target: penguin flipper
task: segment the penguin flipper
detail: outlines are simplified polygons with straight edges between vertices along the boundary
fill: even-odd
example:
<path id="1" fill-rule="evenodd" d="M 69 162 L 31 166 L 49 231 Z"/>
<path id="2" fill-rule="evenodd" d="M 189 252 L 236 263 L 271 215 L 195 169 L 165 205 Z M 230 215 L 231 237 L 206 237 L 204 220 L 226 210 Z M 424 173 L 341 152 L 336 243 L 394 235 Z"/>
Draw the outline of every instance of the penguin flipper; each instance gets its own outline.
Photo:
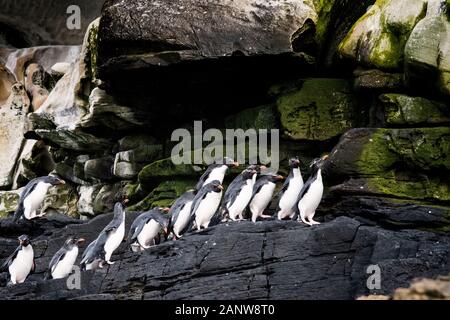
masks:
<path id="1" fill-rule="evenodd" d="M 33 192 L 39 182 L 40 181 L 36 180 L 40 178 L 37 178 L 30 181 L 22 192 L 20 196 L 19 204 L 14 214 L 14 216 L 13 221 L 17 223 L 22 216 L 23 218 L 24 212 L 24 202 L 25 198 Z"/>
<path id="2" fill-rule="evenodd" d="M 15 250 L 5 261 L 0 268 L 0 271 L 6 271 L 13 262 L 15 258 L 16 258 L 18 253 L 22 248 L 21 246 L 18 246 Z"/>

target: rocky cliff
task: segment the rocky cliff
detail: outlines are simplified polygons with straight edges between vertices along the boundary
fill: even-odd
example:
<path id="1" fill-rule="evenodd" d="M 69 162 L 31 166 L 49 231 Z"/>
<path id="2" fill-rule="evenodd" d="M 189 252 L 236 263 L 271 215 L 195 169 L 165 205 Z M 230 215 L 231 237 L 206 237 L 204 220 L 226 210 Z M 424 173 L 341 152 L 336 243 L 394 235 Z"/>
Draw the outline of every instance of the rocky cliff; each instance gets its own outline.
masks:
<path id="1" fill-rule="evenodd" d="M 22 44 L 4 40 L 8 48 L 0 48 L 0 216 L 1 258 L 7 257 L 18 233 L 31 232 L 38 247 L 41 268 L 68 234 L 80 233 L 91 239 L 105 224 L 118 194 L 130 198 L 129 211 L 145 210 L 157 205 L 171 205 L 176 197 L 194 185 L 205 165 L 174 165 L 170 159 L 172 130 L 183 127 L 194 136 L 194 120 L 201 120 L 203 128 L 280 129 L 280 173 L 287 173 L 287 159 L 296 154 L 303 160 L 302 173 L 309 175 L 309 160 L 328 152 L 331 156 L 324 173 L 326 192 L 316 215 L 324 224 L 310 228 L 291 222 L 246 222 L 220 225 L 176 242 L 166 242 L 138 256 L 123 250 L 115 257 L 119 262 L 102 273 L 83 273 L 83 290 L 68 291 L 64 281 L 39 281 L 41 270 L 21 286 L 0 289 L 1 298 L 72 298 L 88 296 L 99 298 L 235 298 L 293 298 L 331 298 L 350 299 L 368 293 L 390 294 L 399 286 L 407 287 L 414 277 L 448 275 L 449 232 L 450 111 L 450 22 L 448 1 L 432 0 L 397 1 L 292 0 L 180 1 L 107 0 L 98 19 L 96 1 L 85 17 L 82 39 L 48 28 L 45 37 L 12 26 L 27 18 L 18 2 L 7 1 L 7 19 L 0 15 L 0 24 L 10 26 L 3 38 L 10 39 L 13 34 L 24 34 Z M 69 182 L 63 187 L 51 188 L 44 204 L 49 220 L 36 225 L 34 231 L 25 225 L 13 226 L 8 218 L 16 208 L 20 190 L 28 181 L 53 171 Z M 372 293 L 366 287 L 368 265 L 379 265 L 382 271 L 382 289 Z M 227 184 L 243 166 L 227 175 Z M 204 291 L 204 284 L 212 284 L 211 291 Z M 44 21 L 35 22 L 45 30 Z"/>

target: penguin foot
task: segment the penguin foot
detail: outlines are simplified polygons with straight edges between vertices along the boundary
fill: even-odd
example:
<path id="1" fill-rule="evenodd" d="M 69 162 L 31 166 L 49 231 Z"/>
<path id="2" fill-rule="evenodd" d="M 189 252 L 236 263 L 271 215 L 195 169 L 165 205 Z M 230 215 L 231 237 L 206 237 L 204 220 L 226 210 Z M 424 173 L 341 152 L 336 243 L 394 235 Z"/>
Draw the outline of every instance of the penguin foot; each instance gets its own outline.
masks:
<path id="1" fill-rule="evenodd" d="M 116 263 L 111 261 L 106 261 L 107 264 L 112 265 Z"/>
<path id="2" fill-rule="evenodd" d="M 318 225 L 321 223 L 319 222 L 318 222 L 312 219 L 308 220 L 310 221 L 311 225 Z"/>
<path id="3" fill-rule="evenodd" d="M 259 216 L 264 219 L 269 219 L 273 217 L 270 215 L 266 215 L 262 214 L 264 215 Z"/>

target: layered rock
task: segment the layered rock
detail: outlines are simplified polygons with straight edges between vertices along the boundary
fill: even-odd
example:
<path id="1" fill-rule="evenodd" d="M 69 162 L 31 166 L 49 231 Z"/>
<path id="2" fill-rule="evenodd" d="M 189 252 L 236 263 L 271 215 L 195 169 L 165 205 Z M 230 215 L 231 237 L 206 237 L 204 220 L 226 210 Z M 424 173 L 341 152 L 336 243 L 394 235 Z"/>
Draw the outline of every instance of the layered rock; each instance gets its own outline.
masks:
<path id="1" fill-rule="evenodd" d="M 369 293 L 390 294 L 398 287 L 405 286 L 415 277 L 432 277 L 450 272 L 448 236 L 439 236 L 425 232 L 407 230 L 395 232 L 362 225 L 354 220 L 343 217 L 313 228 L 306 227 L 295 222 L 237 222 L 219 225 L 199 233 L 189 234 L 180 241 L 163 243 L 140 254 L 130 252 L 125 246 L 121 247 L 113 257 L 116 263 L 103 272 L 81 272 L 81 290 L 68 290 L 65 279 L 42 281 L 42 274 L 51 257 L 69 234 L 76 234 L 92 241 L 99 230 L 109 221 L 112 215 L 103 215 L 86 224 L 69 226 L 61 231 L 51 231 L 52 237 L 40 236 L 33 240 L 36 254 L 37 273 L 31 276 L 25 283 L 8 288 L 0 288 L 0 297 L 4 299 L 90 299 L 105 297 L 112 299 L 275 299 L 350 299 Z M 366 283 L 369 276 L 366 272 L 369 265 L 377 265 L 381 268 L 382 285 L 380 290 L 369 290 Z M 131 223 L 134 213 L 129 213 L 126 223 Z M 5 248 L 13 249 L 14 244 L 8 242 Z"/>

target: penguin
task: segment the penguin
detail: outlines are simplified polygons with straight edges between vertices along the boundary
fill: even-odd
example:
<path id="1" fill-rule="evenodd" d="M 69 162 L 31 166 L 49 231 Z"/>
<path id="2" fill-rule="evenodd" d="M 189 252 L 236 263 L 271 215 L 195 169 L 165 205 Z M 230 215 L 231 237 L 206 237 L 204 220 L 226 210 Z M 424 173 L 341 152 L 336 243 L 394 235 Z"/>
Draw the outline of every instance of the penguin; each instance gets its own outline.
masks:
<path id="1" fill-rule="evenodd" d="M 277 216 L 280 221 L 287 218 L 291 218 L 295 215 L 296 209 L 297 199 L 304 184 L 301 172 L 299 167 L 300 165 L 300 161 L 297 157 L 289 159 L 290 172 L 283 185 L 279 193 L 277 198 L 279 199 L 277 211 Z"/>
<path id="2" fill-rule="evenodd" d="M 23 283 L 31 272 L 35 270 L 34 253 L 29 237 L 26 235 L 21 235 L 18 239 L 19 245 L 13 253 L 7 259 L 0 269 L 1 271 L 8 270 L 10 275 L 11 283 L 14 284 Z"/>
<path id="3" fill-rule="evenodd" d="M 168 212 L 169 208 L 156 207 L 156 208 L 143 213 L 136 218 L 132 224 L 128 234 L 129 234 L 129 241 L 131 248 L 133 252 L 143 251 L 153 245 L 157 244 L 161 228 L 164 230 L 165 234 L 169 233 L 168 232 L 169 219 L 163 214 Z"/>
<path id="4" fill-rule="evenodd" d="M 328 155 L 326 155 L 321 158 L 314 159 L 311 164 L 312 170 L 312 174 L 303 187 L 298 197 L 297 213 L 299 222 L 300 220 L 306 224 L 310 225 L 321 224 L 313 219 L 316 210 L 320 203 L 322 198 L 324 188 L 322 178 L 322 171 L 324 163 L 328 159 Z"/>
<path id="5" fill-rule="evenodd" d="M 235 221 L 239 219 L 242 220 L 244 219 L 244 212 L 248 205 L 250 201 L 252 194 L 254 185 L 256 181 L 257 174 L 257 170 L 247 168 L 239 175 L 235 178 L 227 189 L 225 194 L 223 203 L 221 211 L 223 216 L 228 215 L 231 220 Z"/>
<path id="6" fill-rule="evenodd" d="M 271 218 L 272 216 L 263 214 L 265 210 L 269 205 L 271 201 L 276 185 L 277 181 L 281 181 L 285 178 L 280 175 L 269 174 L 261 177 L 257 180 L 253 188 L 253 192 L 250 201 L 249 207 L 252 217 L 252 221 L 255 223 L 258 217 L 264 218 Z"/>
<path id="7" fill-rule="evenodd" d="M 44 276 L 44 280 L 51 279 L 59 279 L 67 277 L 72 271 L 73 266 L 75 262 L 79 252 L 79 246 L 86 241 L 82 238 L 73 237 L 69 237 L 65 242 L 63 246 L 56 253 L 52 258 L 49 264 L 49 266 Z"/>
<path id="8" fill-rule="evenodd" d="M 175 240 L 180 238 L 187 230 L 189 224 L 192 205 L 195 195 L 194 190 L 189 190 L 179 197 L 171 207 L 169 213 L 170 216 L 169 231 L 173 233 Z"/>
<path id="9" fill-rule="evenodd" d="M 190 223 L 187 230 L 190 230 L 194 223 L 198 231 L 202 228 L 208 228 L 212 218 L 216 212 L 220 204 L 222 196 L 223 191 L 223 187 L 219 180 L 215 180 L 207 184 L 202 187 L 195 196 L 192 203 L 192 207 L 190 215 L 191 216 Z"/>
<path id="10" fill-rule="evenodd" d="M 45 176 L 33 179 L 26 185 L 20 196 L 19 200 L 19 204 L 14 214 L 14 221 L 17 222 L 22 218 L 24 218 L 27 220 L 31 220 L 35 218 L 42 217 L 45 213 L 38 212 L 42 206 L 45 196 L 49 188 L 56 185 L 65 184 L 65 181 L 54 176 Z"/>
<path id="11" fill-rule="evenodd" d="M 95 269 L 98 267 L 102 268 L 105 262 L 109 264 L 115 264 L 110 260 L 113 253 L 119 246 L 123 240 L 125 235 L 125 210 L 123 204 L 119 202 L 117 202 L 114 207 L 114 215 L 112 220 L 100 233 L 96 240 L 93 241 L 86 249 L 83 255 L 81 263 L 80 263 L 83 270 L 88 270 Z"/>
<path id="12" fill-rule="evenodd" d="M 227 170 L 231 167 L 235 167 L 239 166 L 239 163 L 235 162 L 229 157 L 225 157 L 223 160 L 219 160 L 215 163 L 208 166 L 208 167 L 201 177 L 196 185 L 195 189 L 197 192 L 205 185 L 215 180 L 219 181 L 220 184 L 223 183 L 224 177 Z"/>

